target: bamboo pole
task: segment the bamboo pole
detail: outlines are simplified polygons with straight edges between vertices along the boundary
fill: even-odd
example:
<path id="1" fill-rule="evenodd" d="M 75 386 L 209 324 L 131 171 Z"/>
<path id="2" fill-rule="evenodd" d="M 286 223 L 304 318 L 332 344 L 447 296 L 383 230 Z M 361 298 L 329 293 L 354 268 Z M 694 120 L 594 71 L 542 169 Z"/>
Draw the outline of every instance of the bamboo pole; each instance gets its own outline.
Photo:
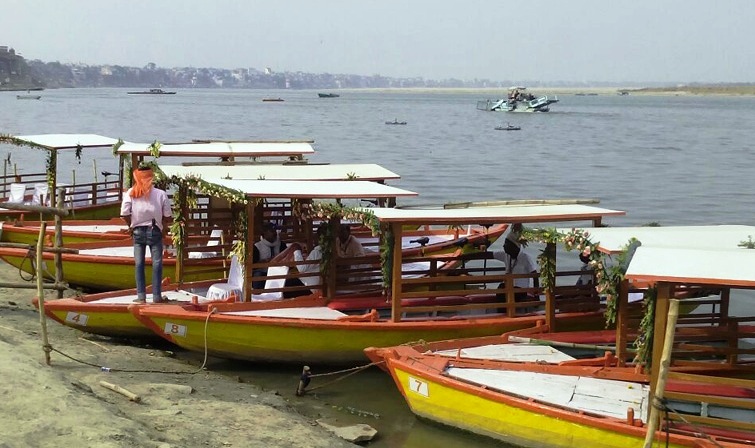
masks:
<path id="1" fill-rule="evenodd" d="M 573 348 L 606 351 L 616 352 L 617 350 L 616 346 L 604 345 L 589 344 L 547 340 L 524 337 L 516 336 L 509 336 L 508 338 L 509 342 L 523 343 L 537 345 L 549 346 L 556 347 Z M 636 349 L 624 349 L 627 351 L 632 352 L 636 352 Z"/>
<path id="2" fill-rule="evenodd" d="M 63 244 L 62 225 L 62 217 L 58 215 L 54 215 L 55 229 L 55 233 L 54 248 L 62 248 Z M 55 253 L 54 256 L 56 270 L 55 283 L 59 284 L 63 282 L 63 272 L 62 253 Z M 64 190 L 62 189 L 56 193 L 58 199 L 56 203 L 59 208 L 64 208 Z M 57 292 L 57 298 L 60 299 L 63 297 L 63 290 L 58 289 Z"/>
<path id="3" fill-rule="evenodd" d="M 100 381 L 99 384 L 104 387 L 125 396 L 130 400 L 138 403 L 142 400 L 140 396 L 122 387 L 105 381 Z"/>
<path id="4" fill-rule="evenodd" d="M 659 374 L 655 389 L 653 396 L 653 402 L 651 408 L 650 416 L 648 420 L 648 426 L 644 443 L 643 448 L 651 448 L 653 444 L 653 440 L 658 426 L 659 414 L 660 410 L 656 403 L 663 399 L 667 376 L 670 364 L 672 347 L 674 340 L 674 334 L 679 312 L 679 299 L 670 299 L 669 308 L 662 354 Z"/>
<path id="5" fill-rule="evenodd" d="M 45 354 L 45 361 L 47 365 L 51 365 L 50 354 L 51 348 L 49 344 L 46 323 L 44 307 L 44 296 L 45 292 L 44 288 L 42 262 L 43 264 L 42 250 L 44 246 L 44 239 L 46 228 L 46 222 L 42 221 L 40 224 L 40 230 L 37 243 L 36 264 L 37 288 L 39 311 L 39 316 L 41 328 L 41 334 L 43 346 L 43 350 Z"/>

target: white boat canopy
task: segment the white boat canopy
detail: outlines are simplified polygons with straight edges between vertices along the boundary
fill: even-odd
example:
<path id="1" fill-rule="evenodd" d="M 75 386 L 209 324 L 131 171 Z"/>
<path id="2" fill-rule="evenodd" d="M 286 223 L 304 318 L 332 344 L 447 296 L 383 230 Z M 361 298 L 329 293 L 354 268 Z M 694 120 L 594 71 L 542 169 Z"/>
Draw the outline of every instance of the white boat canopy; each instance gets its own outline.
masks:
<path id="1" fill-rule="evenodd" d="M 755 250 L 742 248 L 738 249 L 723 249 L 715 250 L 711 249 L 687 248 L 650 247 L 641 246 L 637 248 L 625 275 L 626 279 L 655 282 L 659 281 L 745 287 L 750 288 L 755 287 Z"/>
<path id="2" fill-rule="evenodd" d="M 593 242 L 598 244 L 600 250 L 607 253 L 616 253 L 622 251 L 632 237 L 638 239 L 643 247 L 668 247 L 704 249 L 737 249 L 739 244 L 743 241 L 747 241 L 749 236 L 755 236 L 755 226 L 735 225 L 714 225 L 712 226 L 625 227 L 614 227 L 580 228 L 589 233 L 588 239 Z M 571 230 L 560 228 L 559 232 L 565 233 Z"/>
<path id="3" fill-rule="evenodd" d="M 316 152 L 310 142 L 232 142 L 169 143 L 162 144 L 159 150 L 160 156 L 209 157 L 260 157 L 275 156 L 298 157 Z M 118 154 L 128 154 L 142 156 L 149 156 L 151 144 L 139 143 L 125 143 L 118 150 Z"/>
<path id="4" fill-rule="evenodd" d="M 42 134 L 38 135 L 33 135 L 13 136 L 13 138 L 37 145 L 42 146 L 51 151 L 66 150 L 81 148 L 106 148 L 111 149 L 119 141 L 116 139 L 94 134 Z"/>
<path id="5" fill-rule="evenodd" d="M 625 212 L 581 204 L 560 204 L 556 205 L 527 205 L 459 208 L 455 209 L 375 208 L 363 209 L 373 212 L 380 221 L 387 222 L 400 222 L 410 224 L 465 224 L 473 222 L 480 223 L 522 223 L 599 220 L 604 217 L 625 215 Z"/>
<path id="6" fill-rule="evenodd" d="M 168 176 L 174 176 L 182 178 L 193 176 L 197 176 L 203 179 L 248 179 L 281 180 L 318 180 L 325 181 L 350 179 L 366 181 L 380 181 L 394 179 L 400 179 L 399 175 L 376 164 L 317 164 L 311 165 L 208 165 L 194 166 L 172 165 L 160 165 L 160 169 Z"/>
<path id="7" fill-rule="evenodd" d="M 212 179 L 210 183 L 242 192 L 248 197 L 285 198 L 310 198 L 314 199 L 355 198 L 389 198 L 418 196 L 414 192 L 373 182 L 356 180 L 325 181 L 271 180 Z"/>

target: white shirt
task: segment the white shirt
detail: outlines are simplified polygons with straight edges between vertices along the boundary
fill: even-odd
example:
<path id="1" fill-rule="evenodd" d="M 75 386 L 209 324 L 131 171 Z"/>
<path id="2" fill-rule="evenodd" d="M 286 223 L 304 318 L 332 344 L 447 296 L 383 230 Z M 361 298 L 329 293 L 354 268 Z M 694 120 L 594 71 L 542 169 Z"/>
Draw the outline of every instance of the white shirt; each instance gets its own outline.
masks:
<path id="1" fill-rule="evenodd" d="M 529 274 L 537 271 L 537 267 L 534 262 L 531 256 L 523 251 L 521 249 L 517 258 L 512 258 L 504 251 L 493 251 L 493 257 L 505 263 L 506 263 L 507 272 L 511 274 Z M 514 287 L 525 288 L 530 288 L 533 286 L 531 278 L 516 278 L 514 281 Z"/>
<path id="2" fill-rule="evenodd" d="M 120 214 L 122 216 L 131 216 L 131 228 L 142 226 L 151 226 L 153 222 L 163 231 L 163 217 L 170 217 L 172 213 L 169 200 L 166 192 L 158 188 L 152 187 L 149 193 L 139 198 L 131 198 L 132 189 L 129 189 L 123 197 Z"/>

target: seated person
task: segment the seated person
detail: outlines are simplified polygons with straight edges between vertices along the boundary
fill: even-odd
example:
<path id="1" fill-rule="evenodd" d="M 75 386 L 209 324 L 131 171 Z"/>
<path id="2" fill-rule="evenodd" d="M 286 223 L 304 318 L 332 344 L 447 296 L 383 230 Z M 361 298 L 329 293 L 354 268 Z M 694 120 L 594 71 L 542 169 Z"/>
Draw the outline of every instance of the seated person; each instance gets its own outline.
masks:
<path id="1" fill-rule="evenodd" d="M 320 270 L 320 261 L 322 257 L 322 248 L 320 243 L 310 251 L 305 260 L 311 263 L 297 265 L 297 270 L 301 273 L 308 273 L 314 275 L 303 277 L 286 279 L 285 287 L 302 286 L 306 286 L 311 288 L 311 290 L 304 289 L 296 291 L 287 291 L 283 293 L 284 298 L 291 298 L 314 293 L 317 288 L 312 288 L 319 286 L 321 281 Z M 323 223 L 318 227 L 316 235 L 318 244 L 320 242 L 323 237 L 326 233 L 326 228 L 327 224 Z M 294 256 L 295 261 L 302 261 L 300 253 Z"/>
<path id="2" fill-rule="evenodd" d="M 341 224 L 339 228 L 337 249 L 338 251 L 338 256 L 342 258 L 352 258 L 365 256 L 365 251 L 362 245 L 351 233 L 351 227 L 347 224 Z"/>
<path id="3" fill-rule="evenodd" d="M 254 244 L 253 251 L 253 263 L 263 263 L 268 262 L 282 251 L 286 249 L 286 244 L 281 241 L 278 233 L 275 227 L 272 223 L 267 222 L 262 225 L 262 234 L 259 241 Z M 267 276 L 267 269 L 263 268 L 255 268 L 253 272 L 253 277 L 263 276 Z M 260 289 L 264 288 L 265 281 L 253 281 L 252 285 L 254 289 Z"/>

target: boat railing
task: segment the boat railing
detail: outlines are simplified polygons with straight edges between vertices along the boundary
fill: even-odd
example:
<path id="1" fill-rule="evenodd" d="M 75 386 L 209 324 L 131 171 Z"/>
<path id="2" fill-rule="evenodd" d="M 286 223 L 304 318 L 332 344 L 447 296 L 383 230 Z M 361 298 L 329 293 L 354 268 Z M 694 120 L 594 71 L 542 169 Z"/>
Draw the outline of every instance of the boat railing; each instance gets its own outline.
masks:
<path id="1" fill-rule="evenodd" d="M 462 266 L 454 255 L 434 255 L 423 257 L 405 257 L 402 266 L 402 289 L 398 294 L 400 298 L 399 303 L 412 304 L 412 314 L 428 312 L 432 315 L 491 314 L 503 313 L 513 316 L 526 312 L 544 311 L 546 305 L 544 299 L 545 291 L 541 288 L 514 288 L 514 280 L 524 278 L 534 278 L 537 274 L 507 274 L 501 265 L 469 268 Z M 337 272 L 335 297 L 348 293 L 381 291 L 383 278 L 378 262 L 367 263 L 368 258 L 336 261 Z M 563 271 L 556 274 L 556 285 L 552 289 L 555 311 L 560 312 L 593 312 L 601 309 L 600 299 L 592 285 L 573 285 L 574 277 L 579 275 L 580 271 Z"/>

